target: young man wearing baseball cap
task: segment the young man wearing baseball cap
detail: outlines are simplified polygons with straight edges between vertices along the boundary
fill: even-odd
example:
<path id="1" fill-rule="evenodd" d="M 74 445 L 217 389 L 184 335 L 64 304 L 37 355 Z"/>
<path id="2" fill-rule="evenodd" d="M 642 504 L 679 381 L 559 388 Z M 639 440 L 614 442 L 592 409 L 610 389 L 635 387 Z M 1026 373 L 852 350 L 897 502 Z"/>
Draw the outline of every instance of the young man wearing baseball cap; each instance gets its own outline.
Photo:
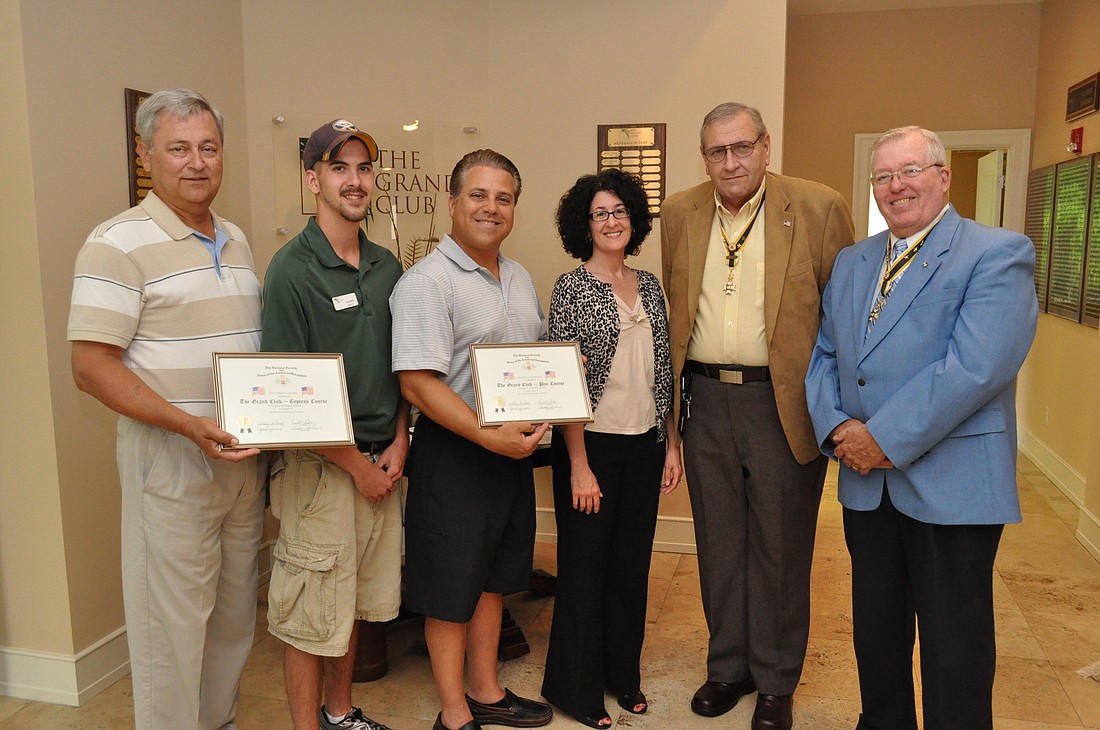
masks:
<path id="1" fill-rule="evenodd" d="M 303 150 L 304 181 L 316 198 L 317 212 L 302 231 L 275 255 L 265 276 L 262 351 L 343 353 L 356 446 L 287 450 L 273 461 L 270 482 L 272 510 L 281 521 L 269 591 L 268 631 L 284 642 L 284 667 L 289 704 L 296 730 L 389 730 L 350 704 L 357 620 L 386 621 L 397 616 L 400 603 L 401 517 L 398 487 L 408 449 L 408 405 L 401 397 L 396 376 L 391 371 L 391 322 L 388 298 L 403 269 L 390 251 L 368 240 L 360 224 L 366 217 L 373 194 L 378 147 L 373 137 L 341 118 L 316 129 Z"/>

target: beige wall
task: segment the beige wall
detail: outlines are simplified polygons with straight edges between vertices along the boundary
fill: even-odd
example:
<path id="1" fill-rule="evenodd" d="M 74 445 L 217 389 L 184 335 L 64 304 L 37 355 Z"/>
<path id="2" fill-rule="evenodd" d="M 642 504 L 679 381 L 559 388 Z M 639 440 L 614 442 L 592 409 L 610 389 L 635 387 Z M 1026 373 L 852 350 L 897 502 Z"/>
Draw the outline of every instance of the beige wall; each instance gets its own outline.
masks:
<path id="1" fill-rule="evenodd" d="M 71 631 L 58 632 L 45 623 L 0 623 L 7 635 L 0 645 L 63 653 L 80 652 L 123 625 L 120 590 L 118 481 L 114 460 L 114 418 L 105 408 L 72 386 L 65 330 L 74 256 L 89 231 L 98 222 L 128 207 L 123 87 L 148 90 L 181 85 L 194 86 L 210 96 L 227 117 L 227 174 L 216 207 L 249 229 L 249 197 L 244 123 L 241 24 L 237 5 L 216 0 L 196 0 L 186 4 L 109 1 L 82 4 L 56 0 L 4 1 L 5 12 L 22 14 L 17 23 L 2 25 L 22 46 L 22 80 L 13 64 L 4 63 L 4 77 L 25 85 L 27 102 L 21 110 L 29 125 L 29 145 L 13 142 L 13 152 L 29 151 L 34 174 L 11 176 L 27 199 L 17 217 L 26 219 L 20 250 L 34 259 L 28 265 L 4 267 L 10 283 L 37 296 L 38 310 L 22 322 L 29 341 L 18 346 L 39 348 L 19 363 L 22 376 L 43 385 L 19 394 L 44 427 L 21 432 L 18 442 L 4 439 L 4 450 L 18 445 L 51 451 L 34 462 L 36 478 L 48 484 L 13 483 L 16 475 L 4 475 L 3 495 L 27 500 L 21 511 L 2 510 L 5 516 L 60 508 L 60 522 L 42 531 L 64 550 L 64 565 L 39 571 L 38 580 L 29 581 L 18 571 L 0 573 L 0 595 L 19 598 L 13 610 L 40 616 L 71 604 Z M 40 583 L 55 591 L 49 602 L 32 598 Z M 0 552 L 9 557 L 8 541 L 17 535 L 3 529 Z M 24 310 L 35 296 L 20 297 Z M 4 42 L 4 54 L 19 46 Z M 195 32 L 164 32 L 171 27 Z"/>
<path id="2" fill-rule="evenodd" d="M 291 0 L 242 0 L 252 189 L 253 246 L 263 264 L 287 238 L 276 236 L 277 221 L 271 183 L 273 138 L 282 133 L 270 120 L 276 115 L 312 118 L 314 126 L 339 115 L 391 115 L 479 126 L 480 144 L 500 150 L 515 161 L 525 179 L 514 230 L 504 250 L 529 268 L 545 306 L 556 276 L 577 264 L 562 251 L 552 225 L 557 200 L 580 174 L 594 171 L 596 124 L 667 122 L 668 192 L 682 189 L 705 178 L 697 142 L 700 119 L 718 102 L 733 98 L 760 106 L 775 139 L 773 161 L 782 155 L 785 11 L 782 3 L 760 3 L 749 0 L 697 0 L 687 5 L 655 0 L 617 0 L 596 5 L 580 0 L 538 4 L 488 0 L 477 5 L 449 0 L 389 4 L 362 15 L 348 14 L 343 3 L 324 0 L 307 5 Z M 363 57 L 362 72 L 338 53 L 316 62 L 318 47 L 300 32 L 324 16 L 341 17 L 341 34 L 323 43 Z M 753 19 L 753 52 L 745 55 L 724 29 L 739 26 L 747 16 Z M 659 236 L 656 229 L 633 264 L 660 272 Z M 691 514 L 684 489 L 664 499 L 662 515 L 683 516 Z M 539 507 L 545 509 L 553 504 L 545 487 L 539 489 Z"/>
<path id="3" fill-rule="evenodd" d="M 936 130 L 1029 128 L 1033 124 L 1040 5 L 1002 5 L 792 16 L 788 23 L 786 105 L 786 173 L 820 181 L 834 188 L 851 201 L 855 134 L 880 132 L 895 126 L 917 124 Z"/>
<path id="4" fill-rule="evenodd" d="M 35 220 L 35 199 L 29 183 L 33 173 L 18 1 L 0 1 L 0 112 L 0 127 L 6 134 L 8 172 L 0 182 L 0 204 L 4 221 L 5 263 L 0 279 L 0 315 L 4 344 L 4 370 L 8 372 L 0 434 L 0 646 L 34 647 L 44 651 L 72 654 L 73 641 L 58 480 L 57 457 L 47 358 L 47 332 L 44 313 L 48 296 L 40 287 L 41 264 L 36 244 L 40 233 Z"/>
<path id="5" fill-rule="evenodd" d="M 1052 453 L 1068 471 L 1068 479 L 1082 479 L 1084 509 L 1079 531 L 1095 552 L 1100 551 L 1100 451 L 1097 447 L 1097 434 L 1100 429 L 1100 337 L 1097 330 L 1048 315 L 1040 315 L 1039 331 L 1031 353 L 1020 377 L 1021 428 L 1033 435 L 1041 448 Z M 1084 126 L 1085 152 L 1100 151 L 1100 112 L 1073 122 L 1064 121 L 1067 88 L 1100 70 L 1100 15 L 1094 0 L 1046 0 L 1043 5 L 1031 167 L 1036 168 L 1073 158 L 1065 149 L 1071 127 Z"/>
<path id="6" fill-rule="evenodd" d="M 782 157 L 785 12 L 782 3 L 759 3 L 748 0 L 695 0 L 687 5 L 654 0 L 615 0 L 594 6 L 585 0 L 538 4 L 491 0 L 476 4 L 446 0 L 386 4 L 361 15 L 347 14 L 342 3 L 326 0 L 305 5 L 294 0 L 242 0 L 252 177 L 253 244 L 264 261 L 286 240 L 274 234 L 277 223 L 271 194 L 273 114 L 306 114 L 318 124 L 337 115 L 358 113 L 451 121 L 480 127 L 479 142 L 513 157 L 525 180 L 516 226 L 505 250 L 528 267 L 545 302 L 557 275 L 574 264 L 561 250 L 552 225 L 557 200 L 580 174 L 594 171 L 596 124 L 665 121 L 668 125 L 668 190 L 672 193 L 705 177 L 696 139 L 702 116 L 720 101 L 736 97 L 760 106 L 776 138 L 772 160 Z M 317 48 L 300 31 L 325 15 L 339 16 L 350 54 L 363 54 L 360 73 L 334 59 L 321 71 L 315 61 Z M 747 15 L 753 18 L 754 51 L 746 59 L 723 29 L 738 25 Z M 659 242 L 655 231 L 638 261 L 644 268 L 659 270 Z"/>

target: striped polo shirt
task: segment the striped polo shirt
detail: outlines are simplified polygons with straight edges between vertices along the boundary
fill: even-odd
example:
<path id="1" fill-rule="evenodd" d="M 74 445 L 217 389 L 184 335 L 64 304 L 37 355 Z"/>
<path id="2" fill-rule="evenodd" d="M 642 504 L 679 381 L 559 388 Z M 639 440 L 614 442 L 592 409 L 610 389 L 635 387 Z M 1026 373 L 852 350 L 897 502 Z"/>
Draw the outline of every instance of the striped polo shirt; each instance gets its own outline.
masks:
<path id="1" fill-rule="evenodd" d="M 160 396 L 190 414 L 215 417 L 212 352 L 254 352 L 260 345 L 260 287 L 250 249 L 241 229 L 215 215 L 216 226 L 230 237 L 220 252 L 220 272 L 208 247 L 152 192 L 140 204 L 95 228 L 77 255 L 68 330 L 69 341 L 95 341 L 124 348 L 123 362 Z"/>
<path id="2" fill-rule="evenodd" d="M 442 380 L 472 408 L 476 409 L 468 345 L 478 343 L 532 342 L 546 339 L 543 313 L 529 274 L 519 263 L 498 254 L 500 280 L 469 257 L 448 234 L 433 252 L 407 271 L 398 282 L 390 298 L 393 321 L 393 371 L 414 370 L 433 370 L 442 374 Z"/>

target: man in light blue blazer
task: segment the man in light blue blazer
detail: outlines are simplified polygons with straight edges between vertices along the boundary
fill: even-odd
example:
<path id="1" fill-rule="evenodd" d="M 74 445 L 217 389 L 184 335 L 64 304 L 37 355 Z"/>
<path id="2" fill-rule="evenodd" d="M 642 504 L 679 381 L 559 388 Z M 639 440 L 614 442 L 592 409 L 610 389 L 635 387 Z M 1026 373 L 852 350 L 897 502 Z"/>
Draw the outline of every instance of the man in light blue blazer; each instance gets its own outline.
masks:
<path id="1" fill-rule="evenodd" d="M 948 202 L 951 175 L 942 143 L 934 133 L 914 126 L 891 130 L 876 142 L 872 155 L 872 190 L 889 229 L 840 252 L 823 298 L 823 320 L 806 379 L 809 410 L 823 452 L 840 460 L 839 497 L 844 507 L 845 536 L 852 561 L 854 639 L 863 708 L 856 730 L 917 730 L 912 668 L 915 624 L 919 623 L 924 721 L 926 729 L 991 730 L 991 696 L 996 662 L 991 573 L 1003 525 L 1021 520 L 1015 475 L 1016 447 L 1014 379 L 1030 347 L 1036 328 L 1037 304 L 1033 286 L 1034 247 L 1026 236 L 962 219 Z"/>

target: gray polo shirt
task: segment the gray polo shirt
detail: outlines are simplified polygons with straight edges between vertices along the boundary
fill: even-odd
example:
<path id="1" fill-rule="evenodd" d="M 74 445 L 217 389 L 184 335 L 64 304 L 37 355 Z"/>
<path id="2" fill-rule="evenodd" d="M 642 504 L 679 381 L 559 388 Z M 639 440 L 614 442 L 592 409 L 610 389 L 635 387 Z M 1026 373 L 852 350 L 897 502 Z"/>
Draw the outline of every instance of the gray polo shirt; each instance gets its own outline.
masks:
<path id="1" fill-rule="evenodd" d="M 395 373 L 404 370 L 432 370 L 441 373 L 443 381 L 474 410 L 475 402 L 469 357 L 469 345 L 479 343 L 530 342 L 545 340 L 546 332 L 543 314 L 530 275 L 516 262 L 498 253 L 500 280 L 475 262 L 447 234 L 432 253 L 407 271 L 398 282 L 390 298 L 393 335 L 392 368 Z"/>

